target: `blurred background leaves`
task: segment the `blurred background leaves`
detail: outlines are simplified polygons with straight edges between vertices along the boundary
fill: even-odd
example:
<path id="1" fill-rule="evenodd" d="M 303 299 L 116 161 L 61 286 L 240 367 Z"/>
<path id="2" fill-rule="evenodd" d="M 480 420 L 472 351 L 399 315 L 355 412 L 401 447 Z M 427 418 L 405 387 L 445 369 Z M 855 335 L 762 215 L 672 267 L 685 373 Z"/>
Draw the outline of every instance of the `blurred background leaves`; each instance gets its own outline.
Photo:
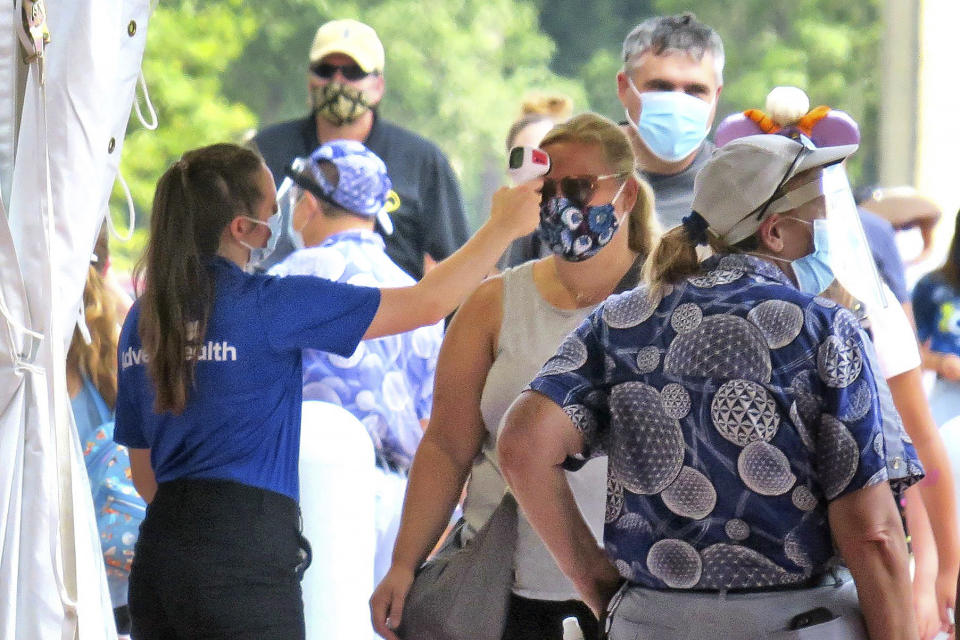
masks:
<path id="1" fill-rule="evenodd" d="M 354 17 L 376 28 L 385 46 L 387 92 L 380 111 L 386 117 L 436 142 L 447 155 L 461 180 L 470 219 L 475 226 L 485 217 L 491 191 L 504 179 L 504 135 L 530 92 L 565 93 L 573 99 L 576 112 L 592 109 L 619 121 L 624 116 L 614 88 L 622 40 L 633 26 L 651 15 L 691 11 L 722 34 L 728 59 L 718 118 L 751 107 L 763 107 L 766 94 L 774 85 L 791 84 L 806 89 L 813 105 L 825 104 L 847 111 L 860 123 L 864 142 L 850 169 L 853 183 L 875 182 L 880 71 L 877 62 L 882 32 L 880 0 L 672 0 L 433 0 L 347 0 L 339 3 L 319 0 L 161 0 L 151 20 L 143 69 L 161 124 L 157 131 L 147 131 L 131 118 L 121 169 L 131 188 L 138 213 L 135 241 L 113 244 L 114 262 L 121 269 L 135 261 L 142 251 L 154 184 L 165 169 L 187 149 L 223 140 L 242 141 L 260 126 L 307 115 L 307 54 L 316 28 L 328 19 Z M 125 203 L 118 188 L 110 208 L 119 227 L 125 223 Z"/>

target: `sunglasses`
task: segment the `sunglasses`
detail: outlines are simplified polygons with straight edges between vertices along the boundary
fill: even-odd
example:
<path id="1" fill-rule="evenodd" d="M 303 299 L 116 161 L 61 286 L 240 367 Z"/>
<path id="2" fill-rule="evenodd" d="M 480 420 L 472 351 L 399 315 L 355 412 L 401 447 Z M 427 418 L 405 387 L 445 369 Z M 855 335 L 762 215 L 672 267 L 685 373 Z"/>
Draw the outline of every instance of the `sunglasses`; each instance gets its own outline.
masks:
<path id="1" fill-rule="evenodd" d="M 580 207 L 584 207 L 594 196 L 601 180 L 613 179 L 623 177 L 626 173 L 617 173 L 606 175 L 588 175 L 570 176 L 559 178 L 544 178 L 541 190 L 541 203 L 555 197 L 559 194 L 572 201 Z"/>
<path id="2" fill-rule="evenodd" d="M 331 79 L 338 70 L 346 80 L 353 81 L 361 80 L 371 75 L 375 75 L 377 71 L 365 72 L 358 64 L 344 65 L 338 65 L 326 63 L 319 63 L 311 67 L 311 72 L 317 76 L 324 79 Z"/>

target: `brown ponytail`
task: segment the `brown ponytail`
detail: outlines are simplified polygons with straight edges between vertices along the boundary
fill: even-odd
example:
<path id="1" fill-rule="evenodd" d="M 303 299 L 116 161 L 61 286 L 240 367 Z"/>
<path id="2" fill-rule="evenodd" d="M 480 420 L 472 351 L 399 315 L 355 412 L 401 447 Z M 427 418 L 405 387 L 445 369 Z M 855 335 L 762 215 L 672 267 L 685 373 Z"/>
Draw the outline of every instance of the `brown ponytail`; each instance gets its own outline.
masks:
<path id="1" fill-rule="evenodd" d="M 256 176 L 263 166 L 261 159 L 252 151 L 232 144 L 216 144 L 188 152 L 165 172 L 158 182 L 153 202 L 150 239 L 145 253 L 135 272 L 135 281 L 143 283 L 138 331 L 144 348 L 148 369 L 156 390 L 155 412 L 183 413 L 193 384 L 197 356 L 203 343 L 215 296 L 214 282 L 206 264 L 207 260 L 216 255 L 223 230 L 237 215 L 253 215 L 264 196 L 257 187 Z"/>
<path id="2" fill-rule="evenodd" d="M 648 284 L 653 295 L 658 295 L 667 284 L 674 284 L 698 272 L 700 268 L 699 263 L 700 258 L 695 244 L 684 225 L 679 225 L 663 234 L 644 265 L 643 279 Z M 761 243 L 756 233 L 732 245 L 716 235 L 709 228 L 705 231 L 707 243 L 714 255 L 747 253 L 757 250 Z"/>
<path id="3" fill-rule="evenodd" d="M 629 214 L 629 228 L 628 245 L 631 250 L 644 257 L 649 256 L 653 248 L 653 243 L 659 237 L 660 227 L 655 218 L 655 197 L 652 189 L 648 182 L 640 177 L 636 171 L 630 176 L 638 183 L 638 192 L 636 201 Z"/>

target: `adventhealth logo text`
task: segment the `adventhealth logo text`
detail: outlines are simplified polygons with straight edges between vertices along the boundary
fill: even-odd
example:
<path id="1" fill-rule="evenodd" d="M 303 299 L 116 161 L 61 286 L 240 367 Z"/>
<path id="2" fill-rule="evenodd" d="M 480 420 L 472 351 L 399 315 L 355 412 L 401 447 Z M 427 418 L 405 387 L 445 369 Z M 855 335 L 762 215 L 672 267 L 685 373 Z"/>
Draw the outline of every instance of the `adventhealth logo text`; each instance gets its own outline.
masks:
<path id="1" fill-rule="evenodd" d="M 226 341 L 217 342 L 210 341 L 199 347 L 199 354 L 195 359 L 199 361 L 211 361 L 220 362 L 237 360 L 237 351 L 235 346 Z M 149 356 L 141 349 L 135 349 L 129 347 L 122 353 L 121 364 L 122 369 L 141 364 L 149 362 Z M 194 359 L 195 347 L 187 347 L 186 359 Z"/>

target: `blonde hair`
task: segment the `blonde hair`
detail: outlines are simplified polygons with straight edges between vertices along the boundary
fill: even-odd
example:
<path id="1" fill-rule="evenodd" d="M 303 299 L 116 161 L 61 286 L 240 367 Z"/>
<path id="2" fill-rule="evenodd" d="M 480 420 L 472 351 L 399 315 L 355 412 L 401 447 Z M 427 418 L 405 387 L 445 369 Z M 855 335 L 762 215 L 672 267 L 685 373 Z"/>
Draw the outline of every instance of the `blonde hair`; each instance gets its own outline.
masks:
<path id="1" fill-rule="evenodd" d="M 573 108 L 573 102 L 570 97 L 562 94 L 546 94 L 537 93 L 526 96 L 521 104 L 521 113 L 520 118 L 531 115 L 544 115 L 556 121 L 562 121 L 571 117 Z"/>
<path id="2" fill-rule="evenodd" d="M 597 114 L 588 112 L 576 116 L 554 127 L 545 137 L 541 143 L 542 148 L 554 143 L 570 142 L 580 144 L 598 144 L 602 150 L 605 159 L 613 173 L 625 175 L 635 180 L 638 185 L 637 201 L 629 213 L 628 244 L 631 250 L 643 256 L 649 256 L 658 232 L 658 227 L 654 217 L 654 195 L 652 189 L 639 173 L 631 143 L 626 133 L 613 121 Z"/>
<path id="3" fill-rule="evenodd" d="M 84 317 L 92 342 L 88 345 L 81 335 L 79 328 L 75 328 L 73 337 L 66 358 L 68 370 L 76 370 L 91 381 L 111 411 L 115 407 L 117 392 L 117 350 L 121 318 L 118 317 L 116 297 L 106 284 L 102 275 L 91 265 L 83 294 Z"/>
<path id="4" fill-rule="evenodd" d="M 506 150 L 510 151 L 516 138 L 520 132 L 532 125 L 547 121 L 555 124 L 564 121 L 571 116 L 573 108 L 573 101 L 569 96 L 558 94 L 537 94 L 529 94 L 521 104 L 520 117 L 510 126 L 506 139 Z"/>
<path id="5" fill-rule="evenodd" d="M 699 258 L 696 246 L 685 227 L 680 225 L 664 233 L 648 257 L 643 269 L 643 279 L 648 285 L 652 296 L 657 296 L 666 285 L 675 283 L 699 271 Z M 729 244 L 707 228 L 706 233 L 708 246 L 717 254 L 740 253 L 755 250 L 759 245 L 758 237 L 754 234 L 735 244 Z"/>

